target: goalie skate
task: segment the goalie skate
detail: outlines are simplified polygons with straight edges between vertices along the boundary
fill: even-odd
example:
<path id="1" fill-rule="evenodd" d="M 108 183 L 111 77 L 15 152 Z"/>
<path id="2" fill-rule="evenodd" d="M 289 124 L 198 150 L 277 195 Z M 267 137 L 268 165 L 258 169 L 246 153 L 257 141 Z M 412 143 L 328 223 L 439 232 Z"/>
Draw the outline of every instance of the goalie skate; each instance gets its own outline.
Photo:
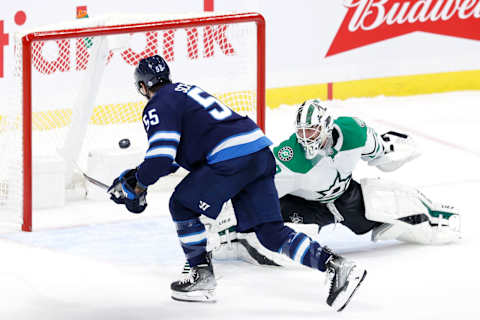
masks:
<path id="1" fill-rule="evenodd" d="M 215 292 L 216 282 L 213 271 L 213 267 L 209 258 L 208 264 L 199 265 L 191 268 L 188 274 L 183 278 L 171 284 L 172 295 L 172 299 L 180 301 L 195 302 L 216 302 Z"/>
<path id="2" fill-rule="evenodd" d="M 327 269 L 326 274 L 329 285 L 327 301 L 327 304 L 339 312 L 343 310 L 347 305 L 366 276 L 367 272 L 366 270 L 362 268 L 352 261 L 347 260 L 337 255 L 333 255 L 326 264 Z"/>

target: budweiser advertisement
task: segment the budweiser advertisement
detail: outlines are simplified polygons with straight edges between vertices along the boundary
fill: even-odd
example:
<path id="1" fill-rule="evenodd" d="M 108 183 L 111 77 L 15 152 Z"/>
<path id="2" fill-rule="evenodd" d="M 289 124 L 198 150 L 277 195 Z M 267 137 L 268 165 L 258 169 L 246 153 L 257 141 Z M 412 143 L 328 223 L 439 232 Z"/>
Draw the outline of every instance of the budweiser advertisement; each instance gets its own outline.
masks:
<path id="1" fill-rule="evenodd" d="M 419 31 L 475 40 L 480 40 L 480 0 L 419 0 L 415 1 L 409 0 L 345 0 L 344 5 L 348 10 L 333 41 L 330 46 L 326 55 L 327 57 L 377 42 L 382 41 L 414 32 Z"/>

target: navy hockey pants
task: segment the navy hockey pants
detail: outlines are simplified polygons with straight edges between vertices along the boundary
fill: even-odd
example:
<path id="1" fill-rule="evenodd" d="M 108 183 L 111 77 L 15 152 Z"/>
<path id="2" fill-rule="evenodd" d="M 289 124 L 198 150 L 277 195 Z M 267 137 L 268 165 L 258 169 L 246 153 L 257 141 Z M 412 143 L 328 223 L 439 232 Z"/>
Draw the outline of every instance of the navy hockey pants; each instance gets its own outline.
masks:
<path id="1" fill-rule="evenodd" d="M 265 148 L 257 152 L 241 157 L 203 166 L 189 173 L 177 186 L 170 199 L 170 211 L 175 222 L 194 218 L 202 214 L 214 219 L 218 216 L 224 203 L 231 198 L 237 221 L 237 228 L 239 232 L 246 231 L 256 226 L 267 222 L 282 221 L 277 191 L 274 184 L 274 176 L 276 168 L 275 160 L 269 148 Z"/>

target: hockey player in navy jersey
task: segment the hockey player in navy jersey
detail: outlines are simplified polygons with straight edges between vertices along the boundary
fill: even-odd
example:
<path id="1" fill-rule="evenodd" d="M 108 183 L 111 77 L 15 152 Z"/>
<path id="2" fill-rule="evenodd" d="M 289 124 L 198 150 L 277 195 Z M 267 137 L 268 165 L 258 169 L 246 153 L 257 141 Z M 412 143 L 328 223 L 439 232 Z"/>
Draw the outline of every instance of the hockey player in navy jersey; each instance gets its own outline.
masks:
<path id="1" fill-rule="evenodd" d="M 337 255 L 302 233 L 298 233 L 283 224 L 274 178 L 276 168 L 275 159 L 269 147 L 272 143 L 250 118 L 235 113 L 221 102 L 197 86 L 181 83 L 171 83 L 169 66 L 159 55 L 141 59 L 135 71 L 135 79 L 139 92 L 148 99 L 142 117 L 149 144 L 144 160 L 137 168 L 124 171 L 114 182 L 110 188 L 112 201 L 125 205 L 132 213 L 141 213 L 147 205 L 146 200 L 148 186 L 154 183 L 163 176 L 173 172 L 180 166 L 190 172 L 176 187 L 170 199 L 169 207 L 183 251 L 192 269 L 187 277 L 171 284 L 172 298 L 187 301 L 215 301 L 214 291 L 216 284 L 211 258 L 206 249 L 208 233 L 199 218 L 201 214 L 215 220 L 226 201 L 231 200 L 237 221 L 237 227 L 240 232 L 254 231 L 263 246 L 270 250 L 282 253 L 304 265 L 327 273 L 330 282 L 327 304 L 339 311 L 344 308 L 366 275 L 366 270 L 356 264 Z"/>

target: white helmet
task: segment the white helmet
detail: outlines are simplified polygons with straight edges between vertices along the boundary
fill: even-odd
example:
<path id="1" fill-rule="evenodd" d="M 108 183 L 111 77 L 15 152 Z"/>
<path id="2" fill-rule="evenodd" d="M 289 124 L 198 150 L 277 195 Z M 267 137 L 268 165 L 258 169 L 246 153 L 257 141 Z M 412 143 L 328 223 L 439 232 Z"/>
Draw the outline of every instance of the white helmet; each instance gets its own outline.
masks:
<path id="1" fill-rule="evenodd" d="M 304 148 L 307 159 L 312 159 L 322 150 L 326 149 L 331 138 L 331 134 L 333 127 L 333 122 L 332 118 L 328 113 L 326 107 L 320 106 L 320 100 L 316 99 L 308 100 L 299 105 L 296 116 L 296 132 L 297 140 Z"/>

